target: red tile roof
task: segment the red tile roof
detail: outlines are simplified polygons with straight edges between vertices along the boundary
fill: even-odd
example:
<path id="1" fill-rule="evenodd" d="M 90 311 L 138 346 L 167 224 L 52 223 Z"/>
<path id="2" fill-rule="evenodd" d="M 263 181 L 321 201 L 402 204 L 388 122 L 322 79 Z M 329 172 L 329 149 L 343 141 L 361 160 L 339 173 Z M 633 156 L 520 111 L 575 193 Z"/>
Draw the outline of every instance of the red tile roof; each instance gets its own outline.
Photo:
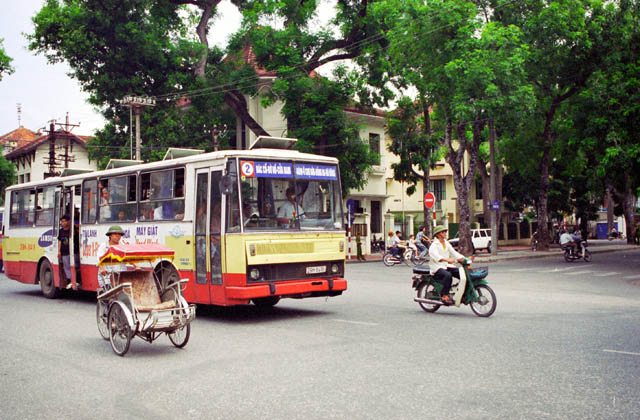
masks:
<path id="1" fill-rule="evenodd" d="M 15 149 L 9 153 L 5 157 L 8 159 L 16 158 L 32 151 L 42 144 L 47 142 L 49 138 L 48 134 L 39 137 Z M 68 135 L 74 142 L 86 147 L 86 142 L 92 138 L 89 136 L 81 136 L 60 130 L 55 132 L 57 138 L 62 138 L 62 136 Z"/>
<path id="2" fill-rule="evenodd" d="M 31 142 L 37 138 L 38 134 L 21 126 L 19 128 L 1 136 L 0 137 L 0 145 L 4 145 L 10 142 L 17 142 L 16 148 L 23 146 Z"/>

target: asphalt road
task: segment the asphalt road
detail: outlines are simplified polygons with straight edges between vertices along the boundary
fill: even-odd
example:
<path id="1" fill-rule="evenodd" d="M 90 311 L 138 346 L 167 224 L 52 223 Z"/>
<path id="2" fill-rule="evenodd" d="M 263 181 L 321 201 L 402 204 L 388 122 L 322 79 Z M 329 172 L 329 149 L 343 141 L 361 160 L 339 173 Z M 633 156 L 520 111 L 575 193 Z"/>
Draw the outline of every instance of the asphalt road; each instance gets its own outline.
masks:
<path id="1" fill-rule="evenodd" d="M 595 255 L 593 263 L 566 263 L 561 257 L 490 263 L 489 281 L 498 296 L 498 311 L 488 319 L 475 317 L 469 308 L 442 308 L 434 314 L 424 313 L 413 300 L 414 292 L 410 286 L 411 269 L 403 266 L 387 268 L 380 263 L 348 264 L 349 289 L 343 296 L 327 299 L 283 300 L 274 309 L 261 311 L 252 306 L 229 308 L 199 308 L 189 344 L 182 350 L 174 348 L 165 336 L 150 345 L 136 337 L 127 356 L 118 358 L 100 336 L 95 325 L 95 294 L 75 294 L 56 300 L 43 299 L 38 288 L 0 278 L 0 403 L 3 419 L 91 418 L 154 419 L 361 419 L 466 418 L 638 419 L 640 410 L 640 250 Z"/>

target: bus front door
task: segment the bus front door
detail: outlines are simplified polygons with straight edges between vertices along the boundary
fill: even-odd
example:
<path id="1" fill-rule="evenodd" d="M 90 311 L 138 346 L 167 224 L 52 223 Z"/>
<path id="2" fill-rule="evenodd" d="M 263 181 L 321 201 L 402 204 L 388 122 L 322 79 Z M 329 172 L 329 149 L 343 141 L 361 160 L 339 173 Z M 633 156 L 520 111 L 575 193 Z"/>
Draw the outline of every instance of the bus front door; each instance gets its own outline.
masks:
<path id="1" fill-rule="evenodd" d="M 222 168 L 200 170 L 196 172 L 196 185 L 194 225 L 195 251 L 195 285 L 196 303 L 219 304 L 223 303 L 224 295 L 222 287 L 221 246 L 221 203 L 220 182 L 222 175 Z"/>

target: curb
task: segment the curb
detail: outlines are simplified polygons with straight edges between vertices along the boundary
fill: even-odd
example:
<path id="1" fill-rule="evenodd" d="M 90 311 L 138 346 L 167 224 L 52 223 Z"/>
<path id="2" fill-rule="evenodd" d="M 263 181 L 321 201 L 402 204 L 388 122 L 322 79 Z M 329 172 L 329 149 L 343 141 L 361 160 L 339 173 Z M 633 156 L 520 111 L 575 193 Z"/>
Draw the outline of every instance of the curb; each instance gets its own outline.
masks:
<path id="1" fill-rule="evenodd" d="M 536 258 L 562 257 L 562 252 L 559 248 L 551 251 L 507 251 L 500 255 L 496 256 L 476 255 L 475 263 L 495 262 L 509 260 L 519 260 Z M 615 248 L 598 249 L 598 247 L 590 248 L 591 254 L 595 254 L 617 252 L 623 252 L 635 250 L 640 250 L 640 246 L 626 245 Z M 345 263 L 349 264 L 360 263 L 374 263 L 381 262 L 382 258 L 378 258 L 374 259 L 369 259 L 365 261 L 358 261 L 355 259 L 346 259 Z M 526 252 L 526 254 L 508 255 L 514 253 Z"/>

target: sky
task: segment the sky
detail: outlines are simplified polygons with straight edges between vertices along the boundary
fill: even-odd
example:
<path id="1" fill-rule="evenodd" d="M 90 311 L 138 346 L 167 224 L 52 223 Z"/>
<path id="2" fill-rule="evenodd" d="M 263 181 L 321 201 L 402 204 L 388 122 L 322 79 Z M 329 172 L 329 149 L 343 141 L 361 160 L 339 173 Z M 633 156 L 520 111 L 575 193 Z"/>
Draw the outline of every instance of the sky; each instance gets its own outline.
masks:
<path id="1" fill-rule="evenodd" d="M 0 82 L 0 136 L 12 131 L 21 125 L 33 131 L 47 127 L 51 119 L 63 124 L 68 113 L 70 124 L 81 124 L 71 132 L 81 135 L 92 135 L 95 130 L 103 126 L 104 121 L 100 114 L 87 102 L 88 94 L 82 91 L 78 83 L 67 75 L 71 69 L 65 64 L 49 64 L 44 56 L 35 54 L 27 49 L 28 43 L 23 33 L 30 33 L 34 30 L 31 19 L 40 9 L 45 0 L 3 0 L 0 16 L 0 38 L 4 39 L 3 46 L 6 54 L 14 59 L 11 64 L 15 71 L 11 76 L 5 74 Z M 214 24 L 216 39 L 210 41 L 220 46 L 226 43 L 227 37 L 239 27 L 241 17 L 235 8 L 226 0 L 219 5 L 221 15 Z M 19 125 L 17 104 L 21 104 L 21 122 Z"/>

